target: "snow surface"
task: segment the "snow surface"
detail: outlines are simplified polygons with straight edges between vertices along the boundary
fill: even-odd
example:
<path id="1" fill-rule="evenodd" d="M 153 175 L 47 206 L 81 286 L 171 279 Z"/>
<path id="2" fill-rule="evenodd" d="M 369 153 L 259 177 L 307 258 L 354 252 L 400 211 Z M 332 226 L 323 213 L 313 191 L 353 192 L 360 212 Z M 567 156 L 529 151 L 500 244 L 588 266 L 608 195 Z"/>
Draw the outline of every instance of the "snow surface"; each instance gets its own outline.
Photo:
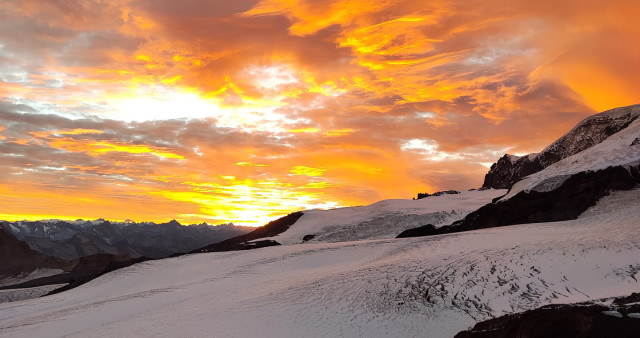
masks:
<path id="1" fill-rule="evenodd" d="M 47 294 L 51 291 L 59 288 L 64 286 L 66 284 L 52 284 L 38 287 L 15 289 L 0 290 L 0 303 L 11 302 L 35 298 L 43 296 Z"/>
<path id="2" fill-rule="evenodd" d="M 17 284 L 21 283 L 40 278 L 47 277 L 63 273 L 66 271 L 59 269 L 36 268 L 35 270 L 29 273 L 20 276 L 16 276 L 3 279 L 0 279 L 0 287 L 10 285 Z"/>
<path id="3" fill-rule="evenodd" d="M 491 202 L 493 198 L 504 195 L 507 191 L 502 189 L 498 190 L 490 189 L 481 191 L 465 191 L 458 194 L 445 194 L 438 196 L 431 196 L 416 200 L 396 199 L 384 200 L 367 206 L 351 207 L 326 210 L 306 210 L 301 218 L 287 231 L 277 236 L 270 238 L 282 244 L 293 244 L 300 243 L 305 235 L 314 234 L 315 238 L 311 241 L 333 242 L 375 239 L 394 238 L 404 230 L 432 223 L 436 227 L 450 224 L 465 217 L 469 213 Z"/>
<path id="4" fill-rule="evenodd" d="M 141 263 L 110 273 L 72 290 L 43 298 L 0 304 L 0 337 L 139 337 L 156 336 L 189 337 L 209 336 L 222 337 L 280 336 L 285 337 L 452 337 L 455 333 L 490 317 L 532 309 L 550 303 L 579 302 L 626 295 L 640 291 L 640 223 L 636 220 L 640 206 L 640 189 L 615 193 L 600 200 L 594 208 L 572 221 L 518 225 L 422 238 L 368 240 L 333 243 L 319 242 L 278 246 L 246 251 L 198 254 Z"/>
<path id="5" fill-rule="evenodd" d="M 541 171 L 531 175 L 514 184 L 508 194 L 500 200 L 505 200 L 510 198 L 522 191 L 528 192 L 533 190 L 541 192 L 553 190 L 561 185 L 567 179 L 572 175 L 580 172 L 601 170 L 611 166 L 627 166 L 640 164 L 640 145 L 630 146 L 635 138 L 640 137 L 640 119 L 637 119 L 626 128 L 606 139 L 602 142 L 577 154 L 573 155 L 555 163 Z"/>

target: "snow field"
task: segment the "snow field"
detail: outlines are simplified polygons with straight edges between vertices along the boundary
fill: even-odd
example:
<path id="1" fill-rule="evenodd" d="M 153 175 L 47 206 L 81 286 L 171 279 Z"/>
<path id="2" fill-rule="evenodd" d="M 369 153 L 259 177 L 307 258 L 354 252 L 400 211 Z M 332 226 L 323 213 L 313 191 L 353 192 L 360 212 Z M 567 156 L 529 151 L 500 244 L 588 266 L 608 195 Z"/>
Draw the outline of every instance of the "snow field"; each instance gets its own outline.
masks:
<path id="1" fill-rule="evenodd" d="M 0 336 L 21 337 L 70 337 L 159 336 L 189 337 L 200 336 L 227 337 L 268 336 L 298 337 L 359 336 L 382 337 L 449 337 L 479 321 L 495 316 L 532 309 L 546 304 L 576 302 L 626 295 L 640 291 L 640 226 L 636 214 L 640 207 L 640 190 L 632 190 L 605 197 L 592 209 L 573 221 L 520 225 L 423 238 L 369 240 L 333 243 L 320 242 L 278 246 L 241 252 L 209 253 L 141 263 L 103 276 L 75 289 L 57 295 L 0 305 Z"/>
<path id="2" fill-rule="evenodd" d="M 306 210 L 301 218 L 287 231 L 277 236 L 270 238 L 282 244 L 294 244 L 301 243 L 304 236 L 310 234 L 316 235 L 312 241 L 331 242 L 352 241 L 370 239 L 394 238 L 404 230 L 430 224 L 437 226 L 447 225 L 463 218 L 469 213 L 490 202 L 494 198 L 506 194 L 507 190 L 502 189 L 496 190 L 491 189 L 480 191 L 465 191 L 458 194 L 448 194 L 415 200 L 394 199 L 381 201 L 367 206 L 351 207 L 328 210 Z"/>

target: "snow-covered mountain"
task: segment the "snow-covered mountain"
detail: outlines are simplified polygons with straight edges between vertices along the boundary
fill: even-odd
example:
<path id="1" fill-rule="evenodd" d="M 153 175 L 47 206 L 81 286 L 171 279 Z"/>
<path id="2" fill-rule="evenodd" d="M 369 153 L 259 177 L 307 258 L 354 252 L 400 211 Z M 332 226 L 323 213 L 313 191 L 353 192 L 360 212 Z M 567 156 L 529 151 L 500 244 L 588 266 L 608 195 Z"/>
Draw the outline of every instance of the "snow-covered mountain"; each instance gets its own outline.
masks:
<path id="1" fill-rule="evenodd" d="M 223 224 L 215 226 L 210 226 L 205 224 L 184 226 L 175 221 L 158 224 L 153 223 L 111 222 L 103 220 L 91 221 L 78 220 L 73 222 L 57 221 L 38 221 L 0 222 L 1 225 L 19 239 L 27 243 L 29 247 L 45 255 L 65 260 L 71 260 L 91 255 L 104 253 L 109 254 L 122 254 L 135 258 L 139 257 L 160 258 L 167 257 L 177 253 L 185 253 L 204 246 L 244 234 L 255 229 L 250 227 L 235 226 L 231 224 Z"/>
<path id="2" fill-rule="evenodd" d="M 442 236 L 329 243 L 324 242 L 284 245 L 255 250 L 199 254 L 145 262 L 110 273 L 65 293 L 13 303 L 0 304 L 0 336 L 21 337 L 53 337 L 178 336 L 183 337 L 214 336 L 225 337 L 274 336 L 293 337 L 448 337 L 485 319 L 535 308 L 545 304 L 577 302 L 631 294 L 640 291 L 640 225 L 636 220 L 640 205 L 640 190 L 631 190 L 615 193 L 602 199 L 584 215 L 575 220 L 487 229 Z"/>
<path id="3" fill-rule="evenodd" d="M 627 171 L 629 176 L 639 179 L 638 166 L 640 166 L 640 145 L 635 142 L 640 136 L 640 119 L 633 119 L 626 127 L 604 139 L 600 142 L 578 153 L 566 156 L 550 165 L 544 170 L 528 176 L 514 184 L 507 195 L 501 200 L 506 200 L 522 192 L 529 192 L 533 191 L 542 192 L 552 191 L 558 188 L 571 177 L 578 173 L 585 172 L 596 172 L 618 167 Z M 627 108 L 628 113 L 622 116 L 628 118 L 633 112 L 637 118 L 640 113 L 640 105 Z M 616 112 L 618 115 L 626 110 L 613 110 L 607 113 Z M 547 148 L 557 147 L 555 143 Z M 620 121 L 615 118 L 611 121 Z M 582 139 L 591 139 L 586 137 Z"/>
<path id="4" fill-rule="evenodd" d="M 107 274 L 61 294 L 0 305 L 0 336 L 18 337 L 195 336 L 245 337 L 252 336 L 319 337 L 335 336 L 354 337 L 448 337 L 488 319 L 530 310 L 546 305 L 582 302 L 610 304 L 613 298 L 640 292 L 640 136 L 640 119 L 628 117 L 638 112 L 640 105 L 609 112 L 584 122 L 568 133 L 567 140 L 599 140 L 582 149 L 566 144 L 549 152 L 563 157 L 514 184 L 510 191 L 493 189 L 414 200 L 387 200 L 367 206 L 322 211 L 310 210 L 294 213 L 253 232 L 207 248 L 203 253 L 143 262 Z M 398 232 L 422 224 L 429 237 L 393 238 Z M 609 122 L 615 131 L 602 138 L 589 138 L 588 133 L 606 131 Z M 260 241 L 281 244 L 252 250 Z M 640 313 L 628 313 L 622 319 L 639 321 Z M 240 249 L 244 251 L 209 252 Z"/>
<path id="5" fill-rule="evenodd" d="M 634 119 L 629 123 L 620 123 L 620 119 L 628 120 L 632 116 L 640 114 L 640 105 L 607 111 L 585 121 L 598 121 L 596 131 L 609 129 L 601 121 L 611 121 L 613 130 L 619 129 L 620 125 L 626 126 L 605 138 L 600 142 L 572 155 L 568 155 L 571 151 L 564 152 L 565 157 L 542 170 L 532 174 L 515 183 L 506 195 L 469 214 L 462 220 L 441 228 L 425 227 L 413 229 L 401 235 L 418 236 L 431 235 L 518 224 L 570 220 L 579 216 L 600 199 L 612 191 L 634 189 L 640 182 L 640 119 Z M 579 133 L 579 140 L 590 140 L 594 139 Z M 560 149 L 557 142 L 546 148 Z M 585 129 L 576 127 L 568 135 L 577 135 L 573 131 Z M 586 125 L 584 121 L 579 125 Z"/>
<path id="6" fill-rule="evenodd" d="M 311 242 L 335 242 L 377 239 L 393 238 L 403 231 L 412 228 L 432 223 L 436 227 L 454 222 L 463 218 L 469 213 L 490 202 L 495 198 L 505 194 L 506 190 L 487 189 L 489 190 L 480 190 L 464 191 L 458 194 L 446 194 L 414 200 L 398 199 L 385 200 L 365 206 L 350 207 L 327 210 L 305 210 L 301 218 L 285 232 L 269 238 L 283 244 L 292 244 L 301 243 L 305 237 Z"/>
<path id="7" fill-rule="evenodd" d="M 640 104 L 614 109 L 591 116 L 583 120 L 563 136 L 540 152 L 520 157 L 506 154 L 491 166 L 490 171 L 486 174 L 483 186 L 498 189 L 508 189 L 516 182 L 525 177 L 539 171 L 563 159 L 579 153 L 604 141 L 609 137 L 630 126 L 640 115 Z"/>

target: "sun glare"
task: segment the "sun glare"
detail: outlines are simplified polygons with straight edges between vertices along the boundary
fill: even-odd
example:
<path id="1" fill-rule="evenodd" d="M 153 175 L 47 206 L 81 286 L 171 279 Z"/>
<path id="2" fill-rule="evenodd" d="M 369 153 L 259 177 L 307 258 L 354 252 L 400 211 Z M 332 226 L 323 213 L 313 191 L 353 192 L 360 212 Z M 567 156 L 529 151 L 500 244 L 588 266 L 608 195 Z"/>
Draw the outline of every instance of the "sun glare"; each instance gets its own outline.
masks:
<path id="1" fill-rule="evenodd" d="M 164 87 L 155 87 L 136 94 L 118 99 L 115 99 L 109 104 L 115 108 L 109 115 L 109 117 L 121 120 L 130 121 L 141 121 L 192 118 L 204 118 L 224 114 L 223 108 L 222 110 L 215 100 L 203 98 L 194 92 L 182 91 Z"/>

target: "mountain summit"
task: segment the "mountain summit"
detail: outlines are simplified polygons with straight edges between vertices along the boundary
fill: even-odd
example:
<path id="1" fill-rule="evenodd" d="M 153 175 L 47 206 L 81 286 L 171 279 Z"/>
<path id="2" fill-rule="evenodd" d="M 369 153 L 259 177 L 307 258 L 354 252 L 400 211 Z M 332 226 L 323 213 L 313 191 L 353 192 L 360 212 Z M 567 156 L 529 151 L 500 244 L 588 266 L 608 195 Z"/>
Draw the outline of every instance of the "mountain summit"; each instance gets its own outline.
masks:
<path id="1" fill-rule="evenodd" d="M 640 116 L 640 105 L 633 105 L 614 109 L 590 116 L 583 120 L 567 133 L 539 153 L 530 154 L 522 157 L 506 154 L 492 165 L 484 180 L 483 187 L 498 189 L 509 189 L 514 183 L 527 176 L 540 171 L 561 160 L 590 148 L 602 142 L 609 137 L 626 128 Z"/>

